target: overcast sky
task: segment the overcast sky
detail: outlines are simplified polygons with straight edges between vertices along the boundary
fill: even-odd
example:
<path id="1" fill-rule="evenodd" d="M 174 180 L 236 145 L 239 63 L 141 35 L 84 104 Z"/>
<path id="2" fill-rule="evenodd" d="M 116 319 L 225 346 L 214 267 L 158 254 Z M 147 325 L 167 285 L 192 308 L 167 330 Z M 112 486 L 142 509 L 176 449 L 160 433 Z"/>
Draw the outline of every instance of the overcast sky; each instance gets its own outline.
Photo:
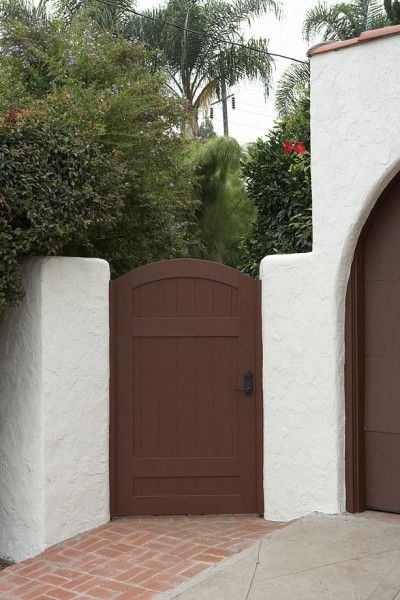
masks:
<path id="1" fill-rule="evenodd" d="M 264 37 L 270 40 L 269 51 L 304 59 L 309 45 L 302 39 L 302 25 L 306 11 L 315 4 L 317 0 L 282 0 L 284 13 L 282 19 L 278 22 L 272 15 L 268 15 L 255 22 L 251 29 L 245 32 L 247 36 Z M 240 143 L 244 144 L 254 140 L 260 135 L 264 135 L 273 122 L 275 116 L 273 91 L 265 101 L 262 85 L 253 82 L 244 82 L 234 90 L 236 99 L 236 110 L 229 109 L 229 118 L 230 134 L 238 139 Z M 275 64 L 274 83 L 278 80 L 283 71 L 291 63 L 286 60 L 277 58 Z M 221 109 L 218 104 L 214 111 L 214 128 L 218 134 L 222 134 L 222 118 Z M 157 0 L 138 0 L 137 5 L 138 10 L 155 6 L 161 3 Z"/>

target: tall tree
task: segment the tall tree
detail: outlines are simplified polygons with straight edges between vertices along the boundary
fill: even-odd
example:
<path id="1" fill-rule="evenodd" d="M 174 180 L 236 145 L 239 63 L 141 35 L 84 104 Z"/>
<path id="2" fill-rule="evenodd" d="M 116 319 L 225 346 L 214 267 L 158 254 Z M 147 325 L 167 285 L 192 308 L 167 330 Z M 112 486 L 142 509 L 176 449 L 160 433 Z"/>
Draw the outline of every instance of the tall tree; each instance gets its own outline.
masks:
<path id="1" fill-rule="evenodd" d="M 379 0 L 352 0 L 348 2 L 340 2 L 330 6 L 324 1 L 319 2 L 307 12 L 303 28 L 303 33 L 306 40 L 311 40 L 320 37 L 325 41 L 332 40 L 343 40 L 357 37 L 363 32 L 367 30 L 379 28 L 390 24 L 388 17 L 383 8 L 383 3 Z"/>
<path id="2" fill-rule="evenodd" d="M 29 211 L 22 221 L 33 219 L 46 208 L 43 194 L 52 194 L 51 201 L 66 219 L 75 207 L 66 195 L 75 183 L 65 183 L 63 154 L 55 150 L 56 144 L 70 145 L 70 140 L 62 132 L 66 129 L 71 139 L 76 135 L 77 142 L 70 147 L 72 159 L 79 141 L 88 139 L 102 160 L 84 170 L 82 178 L 78 160 L 74 161 L 81 186 L 76 185 L 76 193 L 86 212 L 91 205 L 93 214 L 85 220 L 96 225 L 86 232 L 85 223 L 78 223 L 86 235 L 65 236 L 65 244 L 56 246 L 54 251 L 75 255 L 101 256 L 109 261 L 114 276 L 140 265 L 158 260 L 189 255 L 198 240 L 194 214 L 198 203 L 193 197 L 193 168 L 187 159 L 190 143 L 180 130 L 186 114 L 182 101 L 172 95 L 166 84 L 166 73 L 153 73 L 149 68 L 152 55 L 140 46 L 80 18 L 69 23 L 55 19 L 30 26 L 20 21 L 2 22 L 0 30 L 0 134 L 6 126 L 7 119 L 13 121 L 17 132 L 24 121 L 21 115 L 28 115 L 33 127 L 39 118 L 54 132 L 55 143 L 50 144 L 52 162 L 47 161 L 45 134 L 40 139 L 43 160 L 34 185 L 31 174 L 39 155 L 29 130 L 21 145 L 21 161 L 13 160 L 3 163 L 2 195 L 15 207 L 17 200 L 23 205 L 25 196 L 31 200 Z M 92 180 L 98 186 L 103 185 L 99 200 L 85 207 L 85 200 L 89 193 Z M 109 198 L 107 218 L 100 221 L 96 214 L 97 205 Z M 47 179 L 61 185 L 64 195 L 53 193 Z M 112 174 L 116 168 L 123 183 L 117 187 Z M 27 250 L 47 252 L 46 246 L 31 245 Z M 0 202 L 0 222 L 5 204 Z M 16 144 L 11 137 L 10 147 Z M 46 217 L 51 220 L 51 210 Z"/>
<path id="3" fill-rule="evenodd" d="M 272 11 L 278 18 L 280 14 L 280 5 L 278 0 L 234 0 L 230 2 L 223 0 L 168 0 L 166 6 L 146 11 L 142 17 L 133 15 L 125 22 L 125 34 L 141 41 L 149 48 L 160 50 L 158 60 L 164 64 L 170 75 L 172 89 L 185 100 L 187 109 L 190 115 L 190 133 L 194 138 L 199 136 L 198 116 L 201 109 L 207 107 L 214 94 L 221 98 L 229 94 L 229 89 L 243 79 L 260 79 L 268 92 L 271 77 L 272 59 L 267 53 L 268 45 L 266 39 L 262 38 L 246 40 L 242 32 L 243 23 L 251 24 L 253 20 L 261 15 Z"/>
<path id="4" fill-rule="evenodd" d="M 214 137 L 205 143 L 193 142 L 192 162 L 197 176 L 197 184 L 196 188 L 198 201 L 197 215 L 202 246 L 197 251 L 196 256 L 230 265 L 236 266 L 239 260 L 239 245 L 242 238 L 248 235 L 255 217 L 256 210 L 254 204 L 248 199 L 241 173 L 241 162 L 244 157 L 242 148 L 235 139 L 227 137 Z"/>
<path id="5" fill-rule="evenodd" d="M 398 0 L 384 0 L 384 5 L 388 18 L 393 25 L 398 24 L 400 24 L 400 1 Z"/>

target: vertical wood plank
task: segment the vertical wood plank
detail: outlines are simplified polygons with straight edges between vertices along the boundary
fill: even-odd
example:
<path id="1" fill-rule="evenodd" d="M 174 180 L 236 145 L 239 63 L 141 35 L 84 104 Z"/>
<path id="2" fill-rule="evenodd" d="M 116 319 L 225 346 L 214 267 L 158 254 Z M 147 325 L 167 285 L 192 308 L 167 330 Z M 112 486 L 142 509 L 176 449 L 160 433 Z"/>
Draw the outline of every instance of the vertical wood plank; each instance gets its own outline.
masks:
<path id="1" fill-rule="evenodd" d="M 203 279 L 196 279 L 195 284 L 195 316 L 203 317 L 207 316 L 211 316 L 213 313 L 213 282 L 209 280 Z"/>
<path id="2" fill-rule="evenodd" d="M 215 452 L 216 456 L 233 456 L 233 441 L 232 437 L 233 429 L 234 385 L 232 381 L 232 338 L 214 338 L 214 345 L 214 416 L 215 438 Z"/>
<path id="3" fill-rule="evenodd" d="M 196 403 L 195 407 L 196 411 L 196 454 L 200 457 L 207 457 L 214 456 L 215 447 L 214 424 L 214 373 L 213 364 L 214 358 L 212 338 L 201 337 L 196 339 L 195 345 L 196 357 L 196 362 L 195 366 L 196 372 Z"/>
<path id="4" fill-rule="evenodd" d="M 188 317 L 192 317 L 196 316 L 196 297 L 195 299 L 196 280 L 192 278 L 177 279 L 177 316 Z"/>
<path id="5" fill-rule="evenodd" d="M 141 383 L 140 396 L 135 398 L 135 404 L 140 404 L 141 422 L 141 456 L 144 458 L 160 458 L 160 387 L 159 382 L 161 378 L 161 372 L 160 368 L 162 357 L 162 347 L 159 342 L 158 338 L 143 339 L 141 341 L 141 362 L 140 366 L 141 372 Z"/>

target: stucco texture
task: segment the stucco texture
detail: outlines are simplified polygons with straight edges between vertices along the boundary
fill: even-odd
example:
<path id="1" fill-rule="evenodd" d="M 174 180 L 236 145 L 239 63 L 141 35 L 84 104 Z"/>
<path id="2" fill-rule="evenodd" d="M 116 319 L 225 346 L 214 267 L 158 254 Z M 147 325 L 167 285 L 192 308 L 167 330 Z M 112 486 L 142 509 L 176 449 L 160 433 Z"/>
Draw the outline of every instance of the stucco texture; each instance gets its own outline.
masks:
<path id="1" fill-rule="evenodd" d="M 344 454 L 344 338 L 345 294 L 353 255 L 360 231 L 380 194 L 400 168 L 400 120 L 395 109 L 400 91 L 400 37 L 385 38 L 327 53 L 318 54 L 311 58 L 311 103 L 313 222 L 313 250 L 310 254 L 266 257 L 261 263 L 263 327 L 263 372 L 265 428 L 264 462 L 265 518 L 278 520 L 290 519 L 313 512 L 340 513 L 345 509 Z"/>
<path id="2" fill-rule="evenodd" d="M 10 310 L 0 331 L 0 471 L 0 548 L 3 558 L 18 561 L 33 555 L 58 542 L 109 520 L 108 447 L 109 407 L 109 363 L 108 296 L 109 268 L 105 260 L 55 257 L 29 260 L 24 266 L 25 299 L 18 308 Z"/>

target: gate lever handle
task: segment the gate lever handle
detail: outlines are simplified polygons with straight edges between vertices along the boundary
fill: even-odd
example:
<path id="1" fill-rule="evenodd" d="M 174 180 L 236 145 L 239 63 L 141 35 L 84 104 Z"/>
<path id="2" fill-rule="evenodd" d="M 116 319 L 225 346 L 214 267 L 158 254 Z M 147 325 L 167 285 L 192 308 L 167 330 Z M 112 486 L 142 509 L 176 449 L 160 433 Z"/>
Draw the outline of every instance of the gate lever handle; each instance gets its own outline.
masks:
<path id="1" fill-rule="evenodd" d="M 242 392 L 247 396 L 251 396 L 253 393 L 253 379 L 254 381 L 253 373 L 250 371 L 246 371 L 243 376 L 243 388 L 234 388 L 233 392 L 234 391 L 237 392 Z"/>

